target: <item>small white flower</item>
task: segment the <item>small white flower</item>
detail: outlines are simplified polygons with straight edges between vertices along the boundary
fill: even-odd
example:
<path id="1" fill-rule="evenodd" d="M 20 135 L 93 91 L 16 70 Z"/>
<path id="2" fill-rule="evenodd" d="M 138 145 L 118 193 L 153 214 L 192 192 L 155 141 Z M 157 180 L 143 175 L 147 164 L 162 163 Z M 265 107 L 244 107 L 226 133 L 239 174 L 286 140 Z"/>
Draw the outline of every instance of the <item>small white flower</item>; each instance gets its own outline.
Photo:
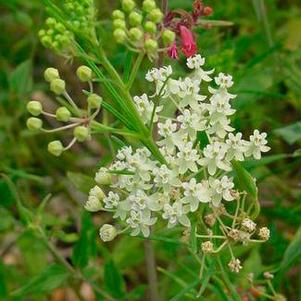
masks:
<path id="1" fill-rule="evenodd" d="M 149 196 L 147 205 L 150 210 L 153 211 L 160 211 L 163 209 L 164 205 L 168 203 L 170 199 L 168 195 L 164 193 L 156 192 L 155 193 Z"/>
<path id="2" fill-rule="evenodd" d="M 196 163 L 199 159 L 199 154 L 198 154 L 196 149 L 193 148 L 193 144 L 192 142 L 188 142 L 188 143 L 180 147 L 179 146 L 179 151 L 177 154 L 177 160 L 176 162 L 179 169 L 179 173 L 182 174 L 186 173 L 187 169 L 193 172 L 197 172 L 198 168 Z"/>
<path id="3" fill-rule="evenodd" d="M 120 200 L 120 198 L 118 194 L 111 191 L 110 191 L 107 196 L 105 196 L 103 200 L 106 209 L 112 209 L 116 208 L 119 204 Z"/>
<path id="4" fill-rule="evenodd" d="M 270 149 L 271 148 L 266 145 L 267 143 L 267 139 L 266 141 L 267 134 L 263 132 L 264 133 L 260 133 L 258 130 L 254 130 L 253 135 L 250 136 L 250 140 L 251 141 L 247 142 L 247 149 L 245 153 L 246 156 L 248 157 L 252 155 L 256 160 L 262 159 L 261 158 L 261 152 L 268 152 Z"/>
<path id="5" fill-rule="evenodd" d="M 203 80 L 207 82 L 211 81 L 212 80 L 209 75 L 213 73 L 214 71 L 214 69 L 209 71 L 206 71 L 201 68 L 205 63 L 205 58 L 202 58 L 201 55 L 198 54 L 196 55 L 187 59 L 187 64 L 188 68 L 193 69 L 194 69 L 194 72 L 192 74 L 192 79 L 197 80 L 200 82 Z"/>
<path id="6" fill-rule="evenodd" d="M 100 238 L 105 242 L 111 241 L 117 236 L 117 232 L 116 228 L 112 225 L 108 224 L 104 224 L 100 229 L 99 232 Z"/>
<path id="7" fill-rule="evenodd" d="M 187 64 L 188 68 L 193 69 L 198 69 L 205 64 L 205 58 L 204 58 L 199 54 L 197 54 L 197 55 L 189 57 L 187 60 Z"/>
<path id="8" fill-rule="evenodd" d="M 200 202 L 205 203 L 206 203 L 210 202 L 211 198 L 210 192 L 208 188 L 205 184 L 201 183 L 196 183 L 196 180 L 197 179 L 193 178 L 188 182 L 183 183 L 184 193 L 184 198 L 182 199 L 183 203 L 187 203 L 190 207 L 190 211 L 192 212 L 196 211 L 198 207 Z"/>
<path id="9" fill-rule="evenodd" d="M 167 219 L 168 221 L 168 228 L 171 228 L 175 226 L 179 223 L 186 227 L 190 227 L 190 221 L 186 215 L 187 211 L 187 210 L 183 205 L 183 204 L 177 201 L 178 202 L 174 202 L 171 206 L 170 204 L 165 204 L 163 209 L 164 211 L 162 215 L 163 219 Z"/>
<path id="10" fill-rule="evenodd" d="M 233 272 L 238 273 L 239 273 L 242 268 L 241 263 L 239 259 L 233 258 L 228 264 L 229 269 Z"/>
<path id="11" fill-rule="evenodd" d="M 147 72 L 145 79 L 150 82 L 155 82 L 156 86 L 156 92 L 157 96 L 159 94 L 164 83 L 167 79 L 172 73 L 172 67 L 170 66 L 159 68 L 154 68 Z"/>
<path id="12" fill-rule="evenodd" d="M 95 176 L 95 180 L 98 184 L 103 185 L 108 185 L 112 183 L 112 174 L 109 173 L 107 168 L 103 167 L 101 167 L 98 171 Z"/>
<path id="13" fill-rule="evenodd" d="M 243 220 L 241 224 L 244 229 L 251 233 L 252 232 L 256 229 L 256 223 L 251 220 L 252 219 L 247 218 L 243 219 Z"/>
<path id="14" fill-rule="evenodd" d="M 230 75 L 226 75 L 223 73 L 219 73 L 219 74 L 216 78 L 215 76 L 215 81 L 217 85 L 218 85 L 222 88 L 228 88 L 232 87 L 233 83 L 234 83 L 232 79 L 232 76 Z"/>
<path id="15" fill-rule="evenodd" d="M 174 123 L 173 123 L 171 119 L 168 119 L 164 122 L 166 123 L 158 123 L 158 133 L 161 137 L 165 138 L 158 142 L 158 145 L 163 146 L 167 146 L 165 147 L 169 150 L 173 150 L 174 148 L 173 138 L 173 134 L 176 130 L 177 129 L 177 125 Z"/>
<path id="16" fill-rule="evenodd" d="M 214 251 L 213 247 L 214 247 L 212 242 L 210 241 L 206 241 L 201 244 L 201 248 L 202 252 L 206 254 L 211 253 Z"/>
<path id="17" fill-rule="evenodd" d="M 226 159 L 227 158 L 230 162 L 233 158 L 234 159 L 238 161 L 244 161 L 244 153 L 246 150 L 246 140 L 245 142 L 242 138 L 242 134 L 240 133 L 238 133 L 235 135 L 231 133 L 228 134 L 228 140 L 227 138 L 226 143 L 229 147 L 227 151 Z"/>
<path id="18" fill-rule="evenodd" d="M 198 162 L 199 164 L 208 168 L 208 171 L 211 176 L 215 174 L 218 168 L 222 170 L 228 171 L 232 170 L 231 169 L 230 163 L 225 159 L 225 157 L 227 150 L 227 146 L 224 144 L 219 142 L 215 142 L 212 144 L 210 144 L 205 147 L 203 151 L 204 158 L 201 158 Z"/>
<path id="19" fill-rule="evenodd" d="M 217 207 L 220 203 L 222 199 L 226 200 L 227 201 L 233 201 L 235 198 L 233 191 L 234 186 L 233 179 L 226 176 L 223 176 L 221 179 L 209 178 L 209 183 L 212 190 L 212 204 Z"/>
<path id="20" fill-rule="evenodd" d="M 261 239 L 267 241 L 265 240 L 269 240 L 270 236 L 270 231 L 267 227 L 263 227 L 259 229 L 259 233 L 258 234 Z"/>
<path id="21" fill-rule="evenodd" d="M 157 187 L 162 187 L 164 192 L 165 193 L 169 193 L 172 187 L 178 187 L 181 185 L 181 181 L 178 179 L 177 174 L 175 171 L 171 170 L 164 164 L 159 167 L 155 168 L 153 171 L 154 177 L 155 175 L 154 182 L 155 182 Z"/>

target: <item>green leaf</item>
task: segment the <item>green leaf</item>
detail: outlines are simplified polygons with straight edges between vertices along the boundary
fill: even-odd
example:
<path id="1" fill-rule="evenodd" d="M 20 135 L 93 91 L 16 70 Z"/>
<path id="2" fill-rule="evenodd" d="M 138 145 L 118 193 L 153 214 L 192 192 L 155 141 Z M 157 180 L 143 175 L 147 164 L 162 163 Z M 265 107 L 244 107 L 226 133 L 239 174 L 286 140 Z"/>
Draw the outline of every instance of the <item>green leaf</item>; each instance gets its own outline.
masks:
<path id="1" fill-rule="evenodd" d="M 51 291 L 58 287 L 62 286 L 68 279 L 71 275 L 65 268 L 61 266 L 56 264 L 52 264 L 45 269 L 42 273 L 37 276 L 33 278 L 26 284 L 20 288 L 12 292 L 12 295 L 16 297 L 20 297 L 22 296 L 40 293 L 46 293 Z"/>
<path id="2" fill-rule="evenodd" d="M 209 139 L 207 133 L 204 131 L 200 131 L 202 132 L 198 132 L 197 135 L 197 140 L 199 141 L 201 150 L 203 150 L 209 143 Z"/>
<path id="3" fill-rule="evenodd" d="M 70 172 L 71 171 L 67 172 L 67 176 L 69 179 L 78 190 L 86 194 L 88 193 L 91 188 L 95 185 L 94 179 L 91 177 L 80 173 Z"/>
<path id="4" fill-rule="evenodd" d="M 92 257 L 95 257 L 96 251 L 96 233 L 95 228 L 92 221 L 91 216 L 88 212 L 84 211 L 81 218 L 81 226 L 82 226 L 79 239 L 75 245 L 73 251 L 72 260 L 73 264 L 77 267 L 84 268 Z"/>
<path id="5" fill-rule="evenodd" d="M 105 263 L 104 270 L 104 280 L 105 286 L 109 293 L 114 297 L 121 300 L 124 300 L 125 290 L 125 285 L 124 280 L 119 270 L 113 261 L 114 260 L 110 260 Z"/>
<path id="6" fill-rule="evenodd" d="M 5 269 L 5 265 L 0 260 L 0 300 L 7 300 L 8 294 L 8 292 L 5 279 L 5 274 L 6 276 Z"/>
<path id="7" fill-rule="evenodd" d="M 258 200 L 258 192 L 254 178 L 251 175 L 241 164 L 240 162 L 232 160 L 232 164 L 233 168 L 236 174 L 235 180 L 240 190 L 244 191 L 248 194 L 250 198 L 252 203 L 250 208 L 254 207 L 254 211 L 252 215 L 253 218 L 257 217 L 260 211 L 260 206 Z"/>
<path id="8" fill-rule="evenodd" d="M 27 60 L 22 63 L 16 67 L 16 68 L 12 73 L 10 79 L 10 90 L 20 95 L 23 95 L 31 91 L 32 87 L 32 74 L 31 76 L 32 70 L 32 64 L 31 60 Z"/>
<path id="9" fill-rule="evenodd" d="M 301 140 L 301 122 L 297 122 L 288 126 L 277 129 L 273 132 L 277 135 L 281 137 L 290 145 L 295 143 L 300 140 Z"/>
<path id="10" fill-rule="evenodd" d="M 300 258 L 301 254 L 301 227 L 299 227 L 299 228 L 293 239 L 287 248 L 284 254 L 283 259 L 280 266 L 281 269 L 284 270 L 288 269 L 292 264 Z"/>

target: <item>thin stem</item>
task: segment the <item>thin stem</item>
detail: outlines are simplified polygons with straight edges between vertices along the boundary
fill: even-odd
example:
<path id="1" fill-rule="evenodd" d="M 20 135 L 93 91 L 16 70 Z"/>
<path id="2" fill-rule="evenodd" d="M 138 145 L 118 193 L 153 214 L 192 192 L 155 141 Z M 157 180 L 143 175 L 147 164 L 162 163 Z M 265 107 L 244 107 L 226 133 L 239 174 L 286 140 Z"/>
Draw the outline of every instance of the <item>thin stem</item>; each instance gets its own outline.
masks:
<path id="1" fill-rule="evenodd" d="M 126 86 L 128 91 L 129 90 L 130 90 L 133 84 L 135 79 L 136 79 L 137 73 L 142 62 L 145 54 L 143 53 L 145 52 L 140 52 L 136 60 L 131 73 L 130 76 L 129 80 Z"/>
<path id="2" fill-rule="evenodd" d="M 150 301 L 160 301 L 160 298 L 158 290 L 158 286 L 156 268 L 156 264 L 154 252 L 153 245 L 151 240 L 144 240 L 145 257 L 147 272 L 148 281 L 149 285 Z"/>
<path id="3" fill-rule="evenodd" d="M 75 127 L 80 124 L 82 123 L 74 123 L 61 127 L 50 130 L 45 129 L 41 129 L 41 131 L 47 133 L 51 133 L 61 131 Z"/>
<path id="4" fill-rule="evenodd" d="M 64 94 L 63 94 L 66 99 L 72 106 L 76 111 L 79 116 L 81 115 L 80 110 L 71 97 L 68 93 L 68 92 L 65 91 Z"/>

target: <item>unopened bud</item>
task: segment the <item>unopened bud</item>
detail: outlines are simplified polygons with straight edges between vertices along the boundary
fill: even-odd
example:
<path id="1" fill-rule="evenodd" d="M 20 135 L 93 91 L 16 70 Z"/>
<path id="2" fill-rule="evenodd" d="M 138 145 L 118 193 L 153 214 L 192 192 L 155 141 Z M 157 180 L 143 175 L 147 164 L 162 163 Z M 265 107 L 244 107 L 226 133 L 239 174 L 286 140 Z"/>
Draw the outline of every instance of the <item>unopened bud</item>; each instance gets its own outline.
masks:
<path id="1" fill-rule="evenodd" d="M 78 77 L 80 80 L 80 81 L 84 82 L 91 81 L 93 77 L 93 73 L 91 69 L 89 67 L 85 66 L 81 66 L 77 69 L 76 73 Z"/>
<path id="2" fill-rule="evenodd" d="M 61 107 L 56 110 L 56 118 L 58 121 L 67 122 L 70 120 L 71 114 L 69 110 L 65 107 Z"/>
<path id="3" fill-rule="evenodd" d="M 131 28 L 129 32 L 130 38 L 134 41 L 138 41 L 142 38 L 143 34 L 143 33 L 139 28 L 135 27 L 133 28 Z"/>
<path id="4" fill-rule="evenodd" d="M 108 185 L 112 184 L 112 174 L 108 172 L 109 171 L 105 168 L 104 167 L 100 168 L 98 172 L 97 172 L 95 176 L 95 180 L 98 184 L 103 185 Z"/>
<path id="5" fill-rule="evenodd" d="M 52 46 L 52 39 L 48 36 L 43 36 L 42 38 L 41 36 L 41 41 L 42 45 L 46 48 L 51 48 Z"/>
<path id="6" fill-rule="evenodd" d="M 100 229 L 99 232 L 100 238 L 105 242 L 111 241 L 117 236 L 117 232 L 116 228 L 112 225 L 108 224 L 104 224 Z"/>
<path id="7" fill-rule="evenodd" d="M 144 45 L 147 52 L 152 53 L 157 51 L 158 47 L 158 45 L 157 41 L 152 39 L 147 39 L 149 40 L 145 41 L 145 45 Z"/>
<path id="8" fill-rule="evenodd" d="M 30 101 L 29 103 L 28 101 L 27 107 L 27 111 L 34 116 L 39 116 L 42 112 L 42 104 L 38 101 Z"/>
<path id="9" fill-rule="evenodd" d="M 148 13 L 154 9 L 156 8 L 156 4 L 155 1 L 151 0 L 144 0 L 142 6 L 143 10 Z"/>
<path id="10" fill-rule="evenodd" d="M 205 241 L 207 242 L 203 242 L 201 245 L 201 248 L 202 252 L 206 254 L 214 252 L 213 251 L 213 243 L 210 241 Z"/>
<path id="11" fill-rule="evenodd" d="M 156 33 L 157 29 L 157 27 L 155 23 L 150 21 L 147 21 L 144 25 L 144 27 L 145 31 L 152 34 Z"/>
<path id="12" fill-rule="evenodd" d="M 55 156 L 57 156 L 57 157 L 61 155 L 64 150 L 64 148 L 61 142 L 62 141 L 56 140 L 53 141 L 48 144 L 48 152 Z"/>
<path id="13" fill-rule="evenodd" d="M 86 140 L 89 136 L 89 129 L 87 127 L 83 126 L 77 126 L 74 130 L 74 132 L 73 133 L 75 138 L 80 142 L 82 142 Z"/>
<path id="14" fill-rule="evenodd" d="M 115 19 L 124 19 L 125 17 L 124 13 L 120 10 L 114 10 L 112 14 L 112 17 Z"/>
<path id="15" fill-rule="evenodd" d="M 90 94 L 87 99 L 88 105 L 89 103 L 90 108 L 95 109 L 99 109 L 101 105 L 102 101 L 103 100 L 101 96 L 98 95 L 93 93 L 94 94 Z"/>
<path id="16" fill-rule="evenodd" d="M 114 29 L 113 35 L 116 41 L 116 42 L 121 44 L 125 42 L 123 41 L 125 41 L 127 36 L 125 30 L 121 29 L 116 29 L 115 31 Z"/>
<path id="17" fill-rule="evenodd" d="M 134 9 L 136 5 L 134 1 L 132 0 L 122 0 L 122 7 L 125 12 L 129 12 L 133 10 Z"/>
<path id="18" fill-rule="evenodd" d="M 207 6 L 205 7 L 204 8 L 203 13 L 205 16 L 209 16 L 213 13 L 213 9 L 211 7 Z"/>
<path id="19" fill-rule="evenodd" d="M 126 29 L 126 24 L 124 20 L 121 19 L 117 19 L 113 21 L 113 25 L 114 29 L 118 29 L 118 28 L 122 29 Z"/>
<path id="20" fill-rule="evenodd" d="M 65 81 L 61 79 L 55 79 L 51 81 L 50 86 L 50 90 L 56 94 L 59 95 L 63 94 L 65 91 Z"/>
<path id="21" fill-rule="evenodd" d="M 157 8 L 155 9 L 154 9 L 150 12 L 148 16 L 150 20 L 156 23 L 160 23 L 163 19 L 163 15 L 162 11 L 158 8 Z"/>
<path id="22" fill-rule="evenodd" d="M 174 32 L 170 30 L 164 30 L 162 35 L 162 39 L 165 46 L 171 45 L 174 41 L 176 36 Z"/>
<path id="23" fill-rule="evenodd" d="M 130 12 L 129 18 L 129 22 L 131 26 L 137 26 L 141 24 L 142 20 L 142 15 L 136 12 L 132 12 L 131 14 Z"/>
<path id="24" fill-rule="evenodd" d="M 55 26 L 56 22 L 57 23 L 55 19 L 50 17 L 48 18 L 47 18 L 45 22 L 47 25 L 47 26 L 51 27 Z"/>
<path id="25" fill-rule="evenodd" d="M 47 82 L 50 82 L 55 79 L 59 79 L 60 78 L 59 73 L 59 71 L 57 69 L 53 68 L 47 68 L 44 73 L 44 77 Z"/>
<path id="26" fill-rule="evenodd" d="M 28 128 L 29 129 L 34 131 L 36 130 L 40 130 L 42 127 L 43 123 L 41 119 L 33 117 L 29 117 L 31 118 L 28 118 L 26 124 Z"/>
<path id="27" fill-rule="evenodd" d="M 270 231 L 267 227 L 263 227 L 259 229 L 259 233 L 258 234 L 261 239 L 266 241 L 267 240 L 270 238 Z"/>

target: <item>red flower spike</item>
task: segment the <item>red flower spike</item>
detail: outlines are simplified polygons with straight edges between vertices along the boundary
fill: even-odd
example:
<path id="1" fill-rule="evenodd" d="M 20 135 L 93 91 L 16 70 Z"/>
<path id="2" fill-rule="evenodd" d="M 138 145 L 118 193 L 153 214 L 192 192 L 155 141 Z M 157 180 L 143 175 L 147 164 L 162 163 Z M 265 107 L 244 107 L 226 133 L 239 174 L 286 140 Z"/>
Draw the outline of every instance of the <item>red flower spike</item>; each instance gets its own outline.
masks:
<path id="1" fill-rule="evenodd" d="M 182 49 L 183 54 L 187 57 L 190 57 L 196 54 L 197 50 L 197 47 L 192 33 L 188 28 L 183 25 L 182 24 L 179 28 L 181 37 Z"/>
<path id="2" fill-rule="evenodd" d="M 168 56 L 173 59 L 178 59 L 178 51 L 177 46 L 175 41 L 170 47 L 167 52 Z"/>
<path id="3" fill-rule="evenodd" d="M 213 13 L 213 9 L 209 6 L 205 6 L 207 7 L 204 7 L 203 14 L 204 12 L 204 16 L 209 16 Z"/>

